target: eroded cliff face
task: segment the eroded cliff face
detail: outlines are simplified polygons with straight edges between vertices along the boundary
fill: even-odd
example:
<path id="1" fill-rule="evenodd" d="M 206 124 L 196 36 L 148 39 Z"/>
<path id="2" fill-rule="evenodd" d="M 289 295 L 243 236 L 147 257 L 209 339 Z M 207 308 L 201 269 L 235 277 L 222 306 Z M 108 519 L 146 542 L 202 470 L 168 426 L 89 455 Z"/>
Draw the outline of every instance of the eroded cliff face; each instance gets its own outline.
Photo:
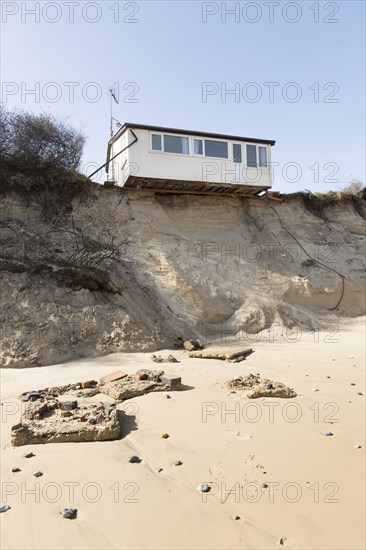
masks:
<path id="1" fill-rule="evenodd" d="M 342 317 L 353 317 L 365 314 L 365 201 L 348 199 L 327 206 L 321 205 L 301 195 L 284 197 L 283 202 L 268 199 L 180 195 L 155 195 L 151 192 L 102 187 L 82 179 L 49 181 L 3 173 L 1 186 L 2 200 L 0 235 L 1 253 L 1 336 L 0 361 L 2 366 L 33 366 L 62 362 L 72 358 L 92 356 L 118 351 L 147 350 L 179 346 L 182 339 L 198 336 L 206 340 L 236 338 L 242 341 L 275 325 L 297 330 L 311 330 Z"/>

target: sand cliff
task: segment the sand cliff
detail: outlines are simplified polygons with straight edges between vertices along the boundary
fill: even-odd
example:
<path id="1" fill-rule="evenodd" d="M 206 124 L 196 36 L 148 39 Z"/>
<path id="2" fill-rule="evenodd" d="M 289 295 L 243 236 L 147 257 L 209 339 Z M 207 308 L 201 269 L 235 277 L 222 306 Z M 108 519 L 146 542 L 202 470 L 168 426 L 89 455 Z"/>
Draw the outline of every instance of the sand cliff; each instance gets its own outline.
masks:
<path id="1" fill-rule="evenodd" d="M 45 181 L 40 178 L 27 178 L 4 172 L 2 176 L 2 204 L 0 224 L 2 340 L 0 351 L 1 366 L 14 367 L 36 366 L 119 351 L 142 351 L 179 347 L 182 339 L 199 336 L 204 340 L 226 341 L 231 338 L 249 341 L 274 327 L 295 333 L 300 330 L 315 330 L 343 318 L 359 316 L 365 314 L 365 201 L 346 198 L 340 202 L 322 204 L 301 194 L 284 196 L 282 202 L 258 197 L 243 199 L 217 196 L 155 195 L 151 192 L 108 188 L 77 178 L 73 181 Z"/>

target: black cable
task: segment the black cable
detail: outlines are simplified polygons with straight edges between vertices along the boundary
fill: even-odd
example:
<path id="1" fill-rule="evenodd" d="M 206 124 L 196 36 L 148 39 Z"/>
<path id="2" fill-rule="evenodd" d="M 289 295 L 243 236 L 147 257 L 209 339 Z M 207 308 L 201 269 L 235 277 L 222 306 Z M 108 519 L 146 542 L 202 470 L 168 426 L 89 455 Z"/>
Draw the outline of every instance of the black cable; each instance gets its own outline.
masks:
<path id="1" fill-rule="evenodd" d="M 105 163 L 96 170 L 91 174 L 87 177 L 90 179 L 98 172 L 106 166 L 110 164 L 114 159 L 138 141 L 138 139 L 136 135 L 131 128 L 130 130 L 134 137 L 134 141 L 133 141 L 115 155 L 110 159 L 108 159 L 106 163 Z"/>
<path id="2" fill-rule="evenodd" d="M 342 283 L 342 289 L 341 296 L 339 300 L 336 305 L 332 308 L 327 308 L 328 311 L 332 311 L 338 308 L 344 296 L 345 288 L 345 279 L 346 277 L 334 269 L 320 262 L 311 256 L 305 249 L 297 239 L 284 225 L 276 209 L 272 205 L 270 208 L 275 211 L 281 225 L 286 232 L 297 242 L 300 247 L 310 259 L 314 261 L 321 266 L 334 272 L 341 277 Z"/>

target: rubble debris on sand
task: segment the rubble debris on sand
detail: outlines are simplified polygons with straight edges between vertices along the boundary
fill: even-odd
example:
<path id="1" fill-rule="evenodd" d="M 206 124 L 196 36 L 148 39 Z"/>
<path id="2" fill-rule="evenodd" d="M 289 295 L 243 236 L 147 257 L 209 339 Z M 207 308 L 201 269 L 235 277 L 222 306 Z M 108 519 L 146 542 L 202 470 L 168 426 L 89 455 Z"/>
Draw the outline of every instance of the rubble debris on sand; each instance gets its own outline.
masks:
<path id="1" fill-rule="evenodd" d="M 65 409 L 61 402 L 49 395 L 43 394 L 42 400 L 30 401 L 26 405 L 19 424 L 13 425 L 11 433 L 11 441 L 14 446 L 19 446 L 31 444 L 73 442 L 102 441 L 116 439 L 120 433 L 120 426 L 116 409 L 112 405 L 101 403 L 92 403 L 66 402 L 72 404 Z"/>
<path id="2" fill-rule="evenodd" d="M 139 379 L 136 375 L 130 375 L 122 379 L 104 385 L 100 387 L 100 391 L 105 394 L 116 400 L 123 400 L 141 396 L 150 392 L 180 390 L 182 386 L 181 382 L 181 378 L 175 375 L 164 373 L 164 371 L 153 371 L 145 370 L 144 373 L 143 379 Z"/>
<path id="3" fill-rule="evenodd" d="M 192 351 L 204 349 L 204 347 L 198 339 L 194 339 L 196 340 L 188 340 L 183 343 L 183 347 L 188 351 Z"/>
<path id="4" fill-rule="evenodd" d="M 179 361 L 172 355 L 171 354 L 166 357 L 161 357 L 163 356 L 153 354 L 153 355 L 150 356 L 150 358 L 153 362 L 160 363 L 178 363 Z"/>
<path id="5" fill-rule="evenodd" d="M 118 371 L 113 373 L 112 373 L 101 378 L 99 384 L 102 385 L 118 380 L 119 380 L 127 376 L 127 375 L 128 374 L 123 371 Z"/>
<path id="6" fill-rule="evenodd" d="M 25 392 L 20 395 L 20 399 L 24 402 L 33 402 L 42 400 L 46 397 L 58 397 L 66 393 L 72 395 L 79 397 L 91 397 L 100 393 L 98 386 L 98 382 L 94 380 L 89 380 L 86 382 L 76 383 L 60 386 L 51 387 L 36 391 L 31 391 Z"/>
<path id="7" fill-rule="evenodd" d="M 253 399 L 264 397 L 292 398 L 297 396 L 296 392 L 282 383 L 273 381 L 266 379 L 261 379 L 259 375 L 250 374 L 236 377 L 227 382 L 227 387 L 231 389 L 242 390 L 249 390 L 247 397 Z"/>
<path id="8" fill-rule="evenodd" d="M 11 441 L 14 446 L 45 443 L 103 441 L 116 439 L 120 433 L 120 426 L 116 404 L 97 402 L 88 402 L 86 398 L 102 393 L 116 400 L 123 400 L 140 396 L 150 392 L 181 390 L 181 377 L 161 371 L 154 371 L 146 369 L 142 369 L 133 375 L 128 375 L 122 371 L 103 377 L 101 385 L 91 380 L 81 383 L 54 387 L 23 393 L 20 397 L 25 403 L 25 408 L 19 422 L 11 428 Z M 75 395 L 82 399 L 74 399 Z M 34 456 L 32 453 L 25 456 Z"/>
<path id="9" fill-rule="evenodd" d="M 228 347 L 226 348 L 213 348 L 202 350 L 193 351 L 189 352 L 189 357 L 194 358 L 215 359 L 224 360 L 230 362 L 239 362 L 245 360 L 249 355 L 253 353 L 253 348 L 234 348 Z"/>

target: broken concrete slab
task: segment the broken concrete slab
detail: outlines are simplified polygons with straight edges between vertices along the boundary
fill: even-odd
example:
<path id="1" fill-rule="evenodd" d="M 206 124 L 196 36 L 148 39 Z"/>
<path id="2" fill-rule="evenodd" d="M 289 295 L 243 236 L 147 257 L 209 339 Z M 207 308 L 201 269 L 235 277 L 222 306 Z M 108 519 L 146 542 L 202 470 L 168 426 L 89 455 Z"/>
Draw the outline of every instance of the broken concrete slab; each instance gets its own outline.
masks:
<path id="1" fill-rule="evenodd" d="M 261 379 L 259 375 L 249 374 L 243 377 L 239 376 L 227 382 L 226 386 L 230 389 L 241 390 L 249 390 L 246 396 L 250 399 L 254 399 L 262 397 L 292 398 L 297 396 L 296 392 L 291 388 L 280 382 L 276 382 L 266 379 Z"/>
<path id="2" fill-rule="evenodd" d="M 195 340 L 191 339 L 193 340 L 188 340 L 183 343 L 183 347 L 188 351 L 193 351 L 202 349 L 205 347 L 201 344 L 200 340 L 196 339 Z"/>
<path id="3" fill-rule="evenodd" d="M 250 399 L 254 399 L 262 397 L 292 398 L 297 396 L 297 393 L 293 389 L 288 387 L 284 384 L 279 382 L 272 382 L 270 385 L 268 380 L 264 380 L 258 385 L 253 387 L 253 389 L 246 395 Z"/>
<path id="4" fill-rule="evenodd" d="M 36 392 L 25 392 L 20 395 L 20 400 L 25 401 L 44 400 L 44 398 L 52 396 L 56 398 L 64 394 L 74 395 L 80 397 L 90 397 L 100 393 L 98 386 L 96 381 L 93 381 L 93 385 L 85 389 L 83 389 L 80 383 L 74 383 L 65 385 L 46 388 L 39 390 Z M 38 394 L 38 397 L 29 399 L 29 394 L 34 394 L 34 393 Z"/>
<path id="5" fill-rule="evenodd" d="M 165 358 L 159 355 L 157 355 L 153 354 L 150 358 L 153 362 L 160 363 L 175 363 L 179 362 L 173 355 L 169 355 L 166 357 Z"/>
<path id="6" fill-rule="evenodd" d="M 164 371 L 148 371 L 143 373 L 147 375 L 147 379 L 141 380 L 137 379 L 135 375 L 125 377 L 123 379 L 100 386 L 100 391 L 116 400 L 124 400 L 140 396 L 150 392 L 180 390 L 181 388 L 181 379 L 175 376 L 167 375 L 164 382 L 162 378 L 165 376 Z"/>
<path id="7" fill-rule="evenodd" d="M 103 441 L 116 439 L 120 433 L 120 426 L 116 409 L 110 410 L 101 403 L 78 403 L 76 408 L 66 411 L 68 416 L 61 416 L 61 403 L 50 396 L 40 401 L 28 402 L 19 423 L 12 427 L 11 434 L 11 441 L 14 446 L 19 446 L 33 444 L 73 442 Z"/>
<path id="8" fill-rule="evenodd" d="M 124 371 L 117 371 L 113 373 L 112 373 L 101 378 L 99 384 L 101 385 L 105 384 L 122 379 L 128 376 Z"/>
<path id="9" fill-rule="evenodd" d="M 251 374 L 249 374 L 245 376 L 238 376 L 227 382 L 227 387 L 231 389 L 248 389 L 254 386 L 259 384 L 261 380 L 259 375 L 255 375 L 250 373 Z"/>
<path id="10" fill-rule="evenodd" d="M 161 383 L 162 382 L 170 386 L 180 386 L 181 384 L 181 377 L 178 376 L 173 374 L 166 373 L 160 376 Z"/>
<path id="11" fill-rule="evenodd" d="M 211 348 L 202 350 L 192 351 L 189 353 L 189 357 L 194 358 L 215 359 L 224 360 L 230 362 L 239 362 L 246 359 L 253 352 L 253 348 L 241 348 L 223 347 L 221 348 Z"/>

